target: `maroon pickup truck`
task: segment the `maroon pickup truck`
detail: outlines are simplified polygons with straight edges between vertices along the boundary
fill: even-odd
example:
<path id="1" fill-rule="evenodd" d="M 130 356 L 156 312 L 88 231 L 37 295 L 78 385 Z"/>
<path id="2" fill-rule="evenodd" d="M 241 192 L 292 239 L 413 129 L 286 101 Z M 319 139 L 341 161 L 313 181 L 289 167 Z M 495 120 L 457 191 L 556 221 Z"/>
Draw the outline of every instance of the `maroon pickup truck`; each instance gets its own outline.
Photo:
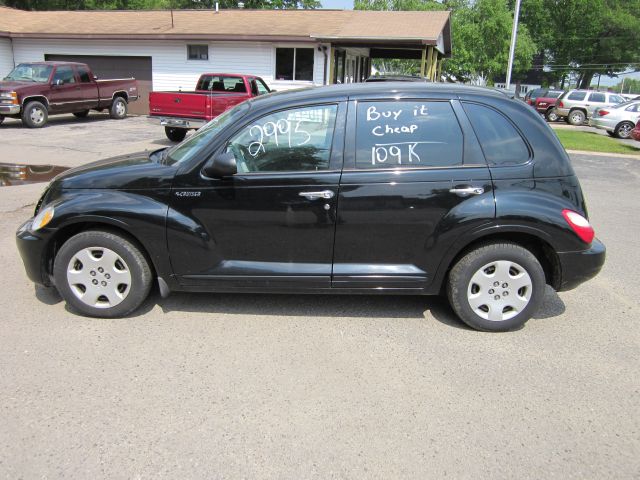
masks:
<path id="1" fill-rule="evenodd" d="M 49 115 L 67 113 L 73 113 L 77 118 L 86 117 L 90 110 L 109 111 L 111 118 L 120 119 L 126 117 L 128 103 L 139 98 L 136 79 L 98 80 L 86 64 L 70 62 L 36 62 L 19 64 L 0 84 L 0 123 L 7 117 L 22 119 L 23 124 L 31 128 L 40 128 L 46 124 Z"/>
<path id="2" fill-rule="evenodd" d="M 173 141 L 178 142 L 184 139 L 188 130 L 198 128 L 233 106 L 250 98 L 272 92 L 260 77 L 248 75 L 217 73 L 205 73 L 198 79 L 195 92 L 153 92 L 149 93 L 150 120 L 165 127 L 166 136 Z"/>

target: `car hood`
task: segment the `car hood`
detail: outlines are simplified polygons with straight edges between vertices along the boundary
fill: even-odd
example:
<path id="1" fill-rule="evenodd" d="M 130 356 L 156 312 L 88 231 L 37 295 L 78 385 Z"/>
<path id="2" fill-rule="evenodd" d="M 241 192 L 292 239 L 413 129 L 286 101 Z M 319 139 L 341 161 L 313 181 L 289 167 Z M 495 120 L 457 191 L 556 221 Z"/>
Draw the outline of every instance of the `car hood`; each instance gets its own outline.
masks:
<path id="1" fill-rule="evenodd" d="M 171 166 L 162 164 L 157 161 L 160 155 L 146 151 L 133 154 L 115 157 L 91 163 L 65 171 L 56 177 L 52 183 L 52 188 L 57 189 L 117 189 L 126 190 L 170 188 L 176 169 Z"/>
<path id="2" fill-rule="evenodd" d="M 16 81 L 10 80 L 12 81 L 0 81 L 0 90 L 5 91 L 15 91 L 20 89 L 24 87 L 28 87 L 36 85 L 47 85 L 42 83 L 32 82 L 20 81 Z"/>

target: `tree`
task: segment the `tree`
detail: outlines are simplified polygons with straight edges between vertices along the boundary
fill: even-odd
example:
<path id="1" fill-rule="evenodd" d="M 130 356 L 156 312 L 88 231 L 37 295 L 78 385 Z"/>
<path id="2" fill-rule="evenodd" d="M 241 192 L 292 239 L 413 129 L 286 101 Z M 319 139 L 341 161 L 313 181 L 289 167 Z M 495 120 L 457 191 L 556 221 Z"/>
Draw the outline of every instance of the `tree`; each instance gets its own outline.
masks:
<path id="1" fill-rule="evenodd" d="M 470 0 L 466 2 L 458 2 L 458 7 L 452 12 L 452 41 L 455 50 L 451 59 L 447 59 L 443 67 L 446 74 L 460 80 L 492 84 L 496 76 L 506 72 L 513 19 L 513 14 L 504 0 Z M 513 69 L 514 74 L 525 72 L 531 67 L 532 59 L 537 49 L 526 25 L 520 24 L 518 32 Z"/>

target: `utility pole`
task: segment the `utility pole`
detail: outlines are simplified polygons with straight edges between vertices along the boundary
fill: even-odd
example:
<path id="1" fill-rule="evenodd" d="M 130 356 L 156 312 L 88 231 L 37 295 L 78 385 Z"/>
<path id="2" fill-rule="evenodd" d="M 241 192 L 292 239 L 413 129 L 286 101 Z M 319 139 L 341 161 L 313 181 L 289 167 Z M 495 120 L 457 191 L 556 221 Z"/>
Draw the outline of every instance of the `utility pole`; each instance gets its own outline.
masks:
<path id="1" fill-rule="evenodd" d="M 512 33 L 510 48 L 506 81 L 506 89 L 508 90 L 510 87 L 512 70 L 516 44 L 517 36 L 518 22 L 520 7 L 521 0 L 516 0 Z"/>

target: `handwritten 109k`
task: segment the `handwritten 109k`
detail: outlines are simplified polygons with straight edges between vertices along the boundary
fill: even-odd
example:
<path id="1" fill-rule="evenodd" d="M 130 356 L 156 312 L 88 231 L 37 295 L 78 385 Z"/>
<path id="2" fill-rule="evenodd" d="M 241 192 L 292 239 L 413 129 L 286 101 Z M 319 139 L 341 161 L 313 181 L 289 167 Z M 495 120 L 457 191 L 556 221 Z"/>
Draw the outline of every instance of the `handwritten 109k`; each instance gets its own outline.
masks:
<path id="1" fill-rule="evenodd" d="M 410 142 L 376 143 L 371 149 L 371 159 L 372 165 L 379 163 L 385 163 L 389 160 L 398 164 L 402 164 L 404 159 L 406 163 L 421 163 L 421 158 L 415 150 L 419 144 L 435 142 L 410 141 Z M 407 134 L 412 135 L 418 130 L 419 124 L 406 122 L 408 123 L 397 126 L 393 126 L 385 123 L 375 125 L 371 130 L 371 134 L 377 137 L 383 137 L 386 135 Z M 366 122 L 376 122 L 387 119 L 394 122 L 398 121 L 403 113 L 403 109 L 383 110 L 379 111 L 375 105 L 370 105 L 366 111 Z M 425 105 L 419 105 L 408 111 L 412 118 L 428 117 L 428 107 Z"/>

